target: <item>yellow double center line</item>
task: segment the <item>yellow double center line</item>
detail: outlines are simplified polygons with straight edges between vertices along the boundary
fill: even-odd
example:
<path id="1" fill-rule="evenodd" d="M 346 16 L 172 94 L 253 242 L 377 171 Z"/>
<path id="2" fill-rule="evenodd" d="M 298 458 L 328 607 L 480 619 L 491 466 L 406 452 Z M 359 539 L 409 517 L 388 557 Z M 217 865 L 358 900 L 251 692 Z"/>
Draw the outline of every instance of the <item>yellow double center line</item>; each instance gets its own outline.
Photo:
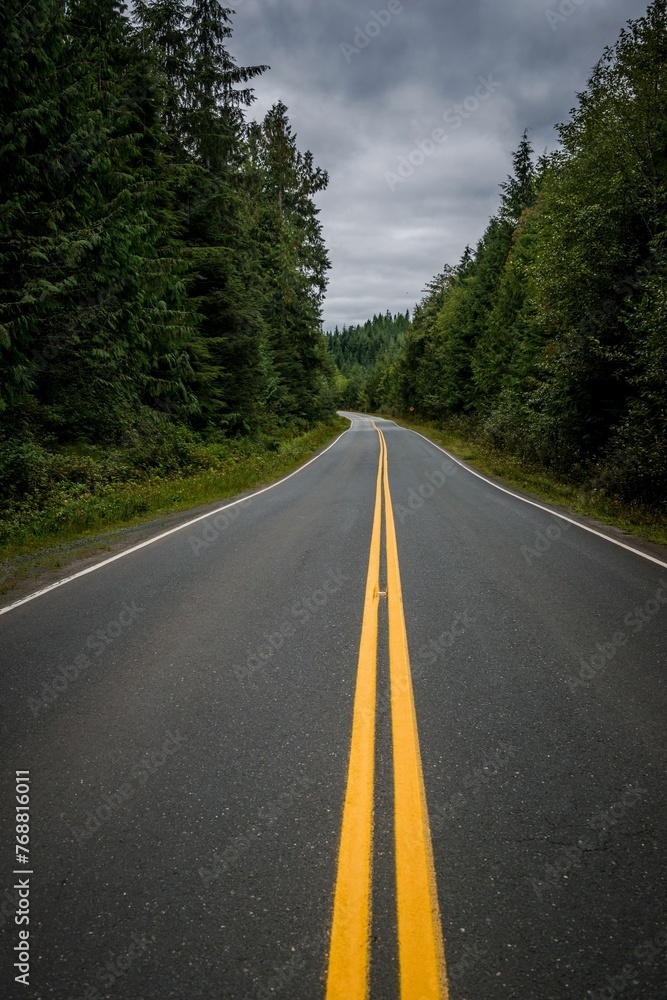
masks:
<path id="1" fill-rule="evenodd" d="M 369 989 L 377 653 L 383 493 L 386 529 L 387 587 L 393 756 L 397 910 L 401 1000 L 448 1000 L 445 961 L 409 660 L 394 520 L 389 486 L 386 443 L 382 433 L 375 425 L 381 443 L 353 716 L 352 738 L 338 864 L 327 981 L 326 1000 L 367 1000 Z"/>

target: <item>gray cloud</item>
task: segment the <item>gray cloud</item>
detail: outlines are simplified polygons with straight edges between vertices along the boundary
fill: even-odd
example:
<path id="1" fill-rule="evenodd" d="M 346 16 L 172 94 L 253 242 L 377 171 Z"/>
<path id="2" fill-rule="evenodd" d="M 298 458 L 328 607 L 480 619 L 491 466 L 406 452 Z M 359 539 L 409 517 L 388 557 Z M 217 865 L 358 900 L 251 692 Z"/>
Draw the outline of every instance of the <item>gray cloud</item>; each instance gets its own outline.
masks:
<path id="1" fill-rule="evenodd" d="M 537 151 L 556 147 L 555 123 L 566 120 L 605 45 L 613 44 L 627 19 L 640 17 L 646 11 L 646 0 L 453 0 L 418 0 L 330 3 L 320 0 L 239 0 L 230 49 L 240 64 L 268 63 L 272 69 L 254 83 L 257 99 L 250 116 L 258 118 L 279 98 L 286 104 L 301 148 L 312 149 L 317 164 L 330 171 L 330 187 L 317 198 L 333 265 L 324 313 L 326 328 L 364 321 L 375 312 L 412 309 L 427 281 L 447 263 L 457 263 L 466 244 L 475 244 L 498 205 L 499 185 L 511 168 L 511 156 L 526 126 Z M 440 127 L 447 136 L 411 175 L 392 185 L 386 178 Z M 474 97 L 481 79 L 501 84 L 481 101 Z M 465 118 L 452 109 L 462 105 Z"/>

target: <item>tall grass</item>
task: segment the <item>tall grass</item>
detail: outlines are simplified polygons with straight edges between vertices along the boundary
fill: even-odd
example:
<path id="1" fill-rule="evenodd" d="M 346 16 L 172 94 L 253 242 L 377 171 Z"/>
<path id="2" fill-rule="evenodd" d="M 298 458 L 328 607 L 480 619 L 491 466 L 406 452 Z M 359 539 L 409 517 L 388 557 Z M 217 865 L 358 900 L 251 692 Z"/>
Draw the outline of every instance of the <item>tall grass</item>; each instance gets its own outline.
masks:
<path id="1" fill-rule="evenodd" d="M 34 488 L 6 504 L 0 515 L 0 560 L 35 552 L 46 547 L 76 541 L 99 532 L 135 525 L 144 521 L 222 499 L 260 486 L 293 470 L 348 426 L 348 421 L 337 417 L 305 432 L 282 430 L 270 438 L 198 445 L 189 467 L 176 471 L 166 471 L 163 464 L 143 469 L 122 453 L 96 453 L 71 451 L 58 454 L 60 476 L 50 469 L 47 480 L 39 479 Z"/>

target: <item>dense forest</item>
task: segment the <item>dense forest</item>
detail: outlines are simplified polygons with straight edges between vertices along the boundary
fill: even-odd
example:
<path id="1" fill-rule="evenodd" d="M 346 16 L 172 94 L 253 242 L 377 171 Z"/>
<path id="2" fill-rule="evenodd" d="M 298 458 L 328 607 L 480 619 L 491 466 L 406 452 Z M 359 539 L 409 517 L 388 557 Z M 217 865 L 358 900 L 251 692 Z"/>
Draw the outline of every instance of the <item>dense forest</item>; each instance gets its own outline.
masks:
<path id="1" fill-rule="evenodd" d="M 329 263 L 313 197 L 327 185 L 328 177 L 297 144 L 284 105 L 278 102 L 260 123 L 248 120 L 252 82 L 267 66 L 238 67 L 228 50 L 232 11 L 213 0 L 136 0 L 129 15 L 119 0 L 5 0 L 0 10 L 0 374 L 0 500 L 9 505 L 22 496 L 52 490 L 58 482 L 96 477 L 112 450 L 127 466 L 169 469 L 196 463 L 199 442 L 257 435 L 275 427 L 307 428 L 334 411 L 337 374 L 321 329 L 321 309 Z"/>
<path id="2" fill-rule="evenodd" d="M 329 348 L 341 377 L 338 383 L 338 400 L 343 408 L 357 410 L 376 410 L 384 404 L 389 385 L 394 377 L 394 366 L 400 354 L 410 322 L 409 312 L 393 315 L 389 312 L 375 316 L 363 324 L 343 328 L 342 332 L 337 329 L 327 337 Z"/>
<path id="3" fill-rule="evenodd" d="M 260 441 L 313 428 L 338 407 L 408 414 L 455 425 L 489 445 L 594 489 L 664 509 L 667 485 L 667 0 L 657 0 L 604 52 L 568 121 L 559 126 L 559 150 L 536 157 L 527 131 L 514 154 L 513 173 L 501 185 L 499 208 L 477 244 L 430 281 L 413 314 L 379 314 L 364 324 L 323 335 L 321 316 L 329 263 L 314 198 L 329 182 L 309 152 L 300 152 L 283 103 L 277 103 L 259 123 L 249 118 L 253 81 L 267 66 L 238 67 L 229 51 L 232 11 L 213 0 L 135 0 L 130 14 L 118 0 L 5 0 L 0 11 L 0 353 L 0 501 L 15 519 L 62 488 L 94 491 L 108 482 L 211 466 L 211 450 L 231 441 Z"/>
<path id="4" fill-rule="evenodd" d="M 597 490 L 664 509 L 667 490 L 667 0 L 655 0 L 643 18 L 628 23 L 614 47 L 604 52 L 568 121 L 558 126 L 560 149 L 537 158 L 525 133 L 514 156 L 513 173 L 501 186 L 500 206 L 474 250 L 466 248 L 458 264 L 448 265 L 428 285 L 411 322 L 400 358 L 385 365 L 384 377 L 374 370 L 374 385 L 384 388 L 376 407 L 459 426 L 490 445 Z"/>

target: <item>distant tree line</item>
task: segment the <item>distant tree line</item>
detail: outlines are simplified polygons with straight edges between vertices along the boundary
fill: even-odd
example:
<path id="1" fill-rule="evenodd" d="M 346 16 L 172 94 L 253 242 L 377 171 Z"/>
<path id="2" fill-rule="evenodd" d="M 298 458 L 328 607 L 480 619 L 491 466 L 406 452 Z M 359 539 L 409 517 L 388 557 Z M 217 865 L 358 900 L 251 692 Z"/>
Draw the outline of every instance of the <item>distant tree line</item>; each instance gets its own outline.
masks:
<path id="1" fill-rule="evenodd" d="M 250 435 L 268 424 L 308 426 L 334 410 L 336 373 L 321 330 L 321 309 L 329 263 L 313 198 L 329 181 L 310 153 L 300 153 L 283 104 L 277 103 L 260 123 L 248 121 L 245 113 L 253 99 L 250 82 L 268 67 L 238 67 L 228 50 L 232 11 L 213 0 L 134 0 L 131 18 L 117 0 L 5 0 L 0 8 L 0 494 L 19 486 L 44 449 L 82 442 L 113 445 L 156 439 L 170 449 L 192 434 Z"/>
<path id="2" fill-rule="evenodd" d="M 384 314 L 379 314 L 362 324 L 345 327 L 340 332 L 337 326 L 327 337 L 329 349 L 341 375 L 338 385 L 339 403 L 344 409 L 361 410 L 374 410 L 383 406 L 395 378 L 395 365 L 400 355 L 410 323 L 410 313 L 392 315 L 389 311 Z"/>
<path id="3" fill-rule="evenodd" d="M 608 493 L 664 508 L 667 486 L 667 0 L 655 0 L 644 17 L 628 23 L 614 47 L 606 49 L 568 122 L 558 126 L 562 149 L 535 159 L 527 133 L 514 156 L 513 174 L 502 186 L 500 206 L 474 250 L 467 248 L 457 265 L 447 267 L 430 282 L 411 322 L 400 357 L 389 362 L 384 378 L 373 375 L 384 389 L 375 405 L 440 421 L 458 421 L 496 447 Z"/>

